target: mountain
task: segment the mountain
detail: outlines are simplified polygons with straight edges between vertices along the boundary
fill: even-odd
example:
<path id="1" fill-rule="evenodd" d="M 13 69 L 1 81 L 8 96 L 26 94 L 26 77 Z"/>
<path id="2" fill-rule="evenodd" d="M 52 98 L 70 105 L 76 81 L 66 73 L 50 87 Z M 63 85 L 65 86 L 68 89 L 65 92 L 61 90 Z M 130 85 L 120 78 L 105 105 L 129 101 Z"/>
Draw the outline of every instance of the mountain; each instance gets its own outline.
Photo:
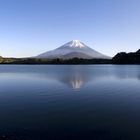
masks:
<path id="1" fill-rule="evenodd" d="M 109 59 L 111 58 L 107 56 L 98 52 L 91 48 L 86 45 L 78 40 L 73 40 L 69 42 L 58 48 L 54 50 L 43 53 L 37 56 L 37 58 L 51 58 L 49 59 L 59 58 L 68 59 L 78 57 L 76 58 L 90 59 L 94 58 L 99 59 Z"/>

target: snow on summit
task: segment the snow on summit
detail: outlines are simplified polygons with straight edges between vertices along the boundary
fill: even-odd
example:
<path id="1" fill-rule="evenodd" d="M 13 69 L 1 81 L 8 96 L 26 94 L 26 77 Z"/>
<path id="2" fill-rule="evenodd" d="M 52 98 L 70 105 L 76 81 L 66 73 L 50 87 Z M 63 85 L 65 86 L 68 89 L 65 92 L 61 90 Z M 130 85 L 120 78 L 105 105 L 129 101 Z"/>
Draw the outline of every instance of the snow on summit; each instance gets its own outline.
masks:
<path id="1" fill-rule="evenodd" d="M 73 47 L 78 47 L 82 48 L 86 46 L 78 40 L 72 40 L 70 46 Z"/>
<path id="2" fill-rule="evenodd" d="M 63 45 L 62 47 L 67 47 L 78 48 L 82 48 L 86 47 L 86 45 L 80 41 L 78 40 L 73 40 Z"/>

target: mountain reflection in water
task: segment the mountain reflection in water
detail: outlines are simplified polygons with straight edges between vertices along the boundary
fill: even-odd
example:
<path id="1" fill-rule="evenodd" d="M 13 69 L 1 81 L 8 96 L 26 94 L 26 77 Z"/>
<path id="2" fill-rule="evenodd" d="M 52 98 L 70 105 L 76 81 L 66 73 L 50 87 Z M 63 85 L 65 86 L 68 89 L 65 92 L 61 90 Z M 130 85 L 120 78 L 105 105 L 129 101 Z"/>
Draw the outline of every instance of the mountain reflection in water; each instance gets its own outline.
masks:
<path id="1" fill-rule="evenodd" d="M 125 65 L 120 67 L 122 67 L 121 71 L 118 66 L 106 65 L 71 65 L 66 65 L 60 66 L 50 65 L 30 66 L 26 66 L 22 65 L 18 66 L 17 65 L 11 66 L 6 65 L 5 67 L 0 67 L 0 77 L 8 77 L 9 79 L 13 77 L 15 77 L 21 79 L 22 79 L 22 77 L 32 80 L 35 80 L 46 81 L 46 84 L 52 82 L 53 84 L 57 84 L 59 83 L 64 84 L 73 89 L 80 89 L 89 83 L 93 83 L 98 81 L 103 80 L 105 81 L 111 79 L 109 80 L 116 78 L 114 79 L 126 80 L 131 79 L 140 80 L 140 75 L 139 66 L 135 66 L 129 67 L 130 66 Z M 10 66 L 10 70 L 9 68 Z"/>
<path id="2" fill-rule="evenodd" d="M 16 139 L 45 140 L 45 139 L 52 140 L 71 140 L 75 139 L 80 140 L 92 139 L 105 140 L 116 140 L 120 139 L 129 140 L 136 140 L 140 138 L 139 127 L 140 129 L 140 77 L 140 65 L 0 65 L 0 113 L 1 111 L 0 120 L 0 136 L 7 135 L 16 137 Z"/>
<path id="3" fill-rule="evenodd" d="M 83 84 L 87 84 L 86 83 L 89 79 L 88 75 L 85 75 L 87 76 L 80 74 L 82 73 L 77 74 L 79 73 L 73 73 L 75 74 L 68 75 L 64 77 L 61 77 L 61 79 L 59 79 L 60 81 L 68 85 L 68 86 L 73 88 L 74 89 L 79 89 L 85 85 Z"/>
<path id="4" fill-rule="evenodd" d="M 68 69 L 65 67 L 67 70 L 66 69 L 64 73 L 63 70 L 58 72 L 54 71 L 50 73 L 47 77 L 49 78 L 57 81 L 67 85 L 71 88 L 74 89 L 78 89 L 82 88 L 86 83 L 87 85 L 87 82 L 91 80 L 92 77 L 90 76 L 90 72 L 88 72 L 84 70 L 80 69 L 82 68 L 78 66 L 73 66 L 75 67 L 69 67 L 69 69 Z"/>

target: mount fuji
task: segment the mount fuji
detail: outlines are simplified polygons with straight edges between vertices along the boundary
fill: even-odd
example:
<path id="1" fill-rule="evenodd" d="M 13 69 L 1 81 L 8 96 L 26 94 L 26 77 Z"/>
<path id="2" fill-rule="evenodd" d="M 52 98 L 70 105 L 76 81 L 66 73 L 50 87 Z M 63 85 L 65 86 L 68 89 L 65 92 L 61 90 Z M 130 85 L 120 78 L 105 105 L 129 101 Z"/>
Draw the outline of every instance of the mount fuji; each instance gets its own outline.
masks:
<path id="1" fill-rule="evenodd" d="M 51 51 L 46 52 L 41 54 L 35 57 L 40 58 L 47 58 L 51 59 L 60 58 L 67 59 L 76 58 L 91 59 L 110 59 L 110 57 L 98 52 L 91 48 L 86 45 L 78 40 L 73 40 L 65 44 L 58 48 Z"/>

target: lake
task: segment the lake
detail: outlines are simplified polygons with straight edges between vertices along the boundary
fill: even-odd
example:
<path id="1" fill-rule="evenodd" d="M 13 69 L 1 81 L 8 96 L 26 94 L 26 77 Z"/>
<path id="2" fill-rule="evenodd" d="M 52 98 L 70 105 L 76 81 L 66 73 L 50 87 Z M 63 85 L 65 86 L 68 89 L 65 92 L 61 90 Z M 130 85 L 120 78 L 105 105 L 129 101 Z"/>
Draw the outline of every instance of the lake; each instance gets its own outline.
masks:
<path id="1" fill-rule="evenodd" d="M 10 139 L 15 138 L 18 140 L 71 140 L 75 139 L 78 140 L 140 140 L 140 65 L 0 65 L 0 136 L 5 136 Z"/>

